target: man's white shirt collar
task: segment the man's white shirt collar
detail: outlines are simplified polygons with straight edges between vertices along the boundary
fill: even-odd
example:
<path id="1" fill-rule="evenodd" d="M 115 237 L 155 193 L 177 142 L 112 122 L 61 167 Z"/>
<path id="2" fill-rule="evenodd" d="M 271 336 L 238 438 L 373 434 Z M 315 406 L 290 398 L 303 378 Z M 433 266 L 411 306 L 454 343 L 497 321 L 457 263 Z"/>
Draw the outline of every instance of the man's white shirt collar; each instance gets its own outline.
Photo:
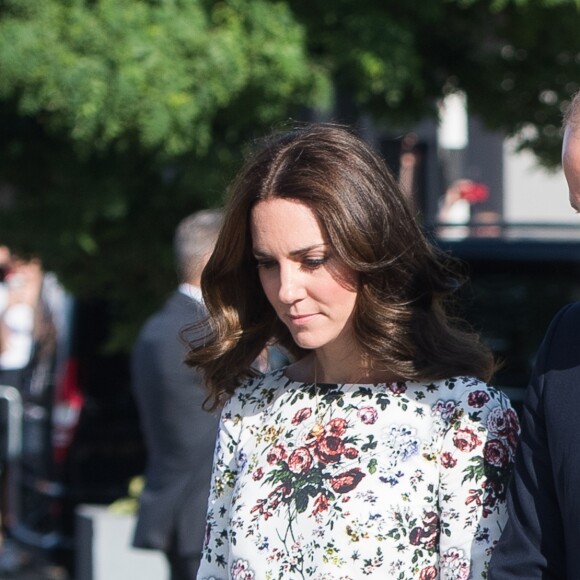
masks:
<path id="1" fill-rule="evenodd" d="M 201 288 L 198 287 L 191 284 L 185 283 L 181 283 L 178 287 L 179 292 L 200 303 L 203 304 L 203 298 Z"/>

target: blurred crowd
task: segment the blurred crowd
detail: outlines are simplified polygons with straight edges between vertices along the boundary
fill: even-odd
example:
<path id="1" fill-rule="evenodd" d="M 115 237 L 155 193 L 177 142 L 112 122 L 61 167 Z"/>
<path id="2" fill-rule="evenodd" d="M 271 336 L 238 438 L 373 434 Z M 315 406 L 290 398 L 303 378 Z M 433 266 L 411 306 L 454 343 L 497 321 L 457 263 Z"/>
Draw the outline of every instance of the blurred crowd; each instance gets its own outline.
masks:
<path id="1" fill-rule="evenodd" d="M 22 379 L 21 374 L 31 358 L 35 325 L 36 306 L 39 298 L 43 275 L 40 262 L 35 259 L 23 259 L 15 255 L 5 246 L 0 246 L 0 384 L 20 387 Z"/>

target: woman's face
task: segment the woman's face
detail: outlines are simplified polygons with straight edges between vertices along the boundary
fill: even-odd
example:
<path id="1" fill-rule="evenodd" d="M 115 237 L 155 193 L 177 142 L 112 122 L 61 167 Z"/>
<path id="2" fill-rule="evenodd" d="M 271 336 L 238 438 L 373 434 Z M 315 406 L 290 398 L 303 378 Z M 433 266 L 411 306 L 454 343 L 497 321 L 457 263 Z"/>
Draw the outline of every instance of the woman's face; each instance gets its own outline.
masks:
<path id="1" fill-rule="evenodd" d="M 304 349 L 316 349 L 331 346 L 341 351 L 352 352 L 352 317 L 357 295 L 357 274 L 340 261 L 325 238 L 315 214 L 307 205 L 293 200 L 273 198 L 258 202 L 251 214 L 251 229 L 253 252 L 258 264 L 260 280 L 265 293 L 280 319 L 288 328 L 297 344 Z"/>

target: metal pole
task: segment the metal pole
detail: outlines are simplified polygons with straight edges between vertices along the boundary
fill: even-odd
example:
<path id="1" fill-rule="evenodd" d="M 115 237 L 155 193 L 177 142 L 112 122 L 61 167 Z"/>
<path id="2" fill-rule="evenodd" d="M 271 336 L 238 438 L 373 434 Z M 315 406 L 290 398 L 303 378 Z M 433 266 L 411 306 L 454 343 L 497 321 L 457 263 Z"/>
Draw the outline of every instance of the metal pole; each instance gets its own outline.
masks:
<path id="1" fill-rule="evenodd" d="M 22 399 L 19 392 L 15 387 L 6 385 L 0 385 L 0 399 L 5 399 L 7 408 L 6 415 L 6 459 L 5 463 L 6 471 L 6 513 L 3 515 L 8 524 L 16 519 L 19 508 L 19 490 L 18 483 L 20 468 L 20 460 L 22 452 L 22 431 L 23 409 Z"/>

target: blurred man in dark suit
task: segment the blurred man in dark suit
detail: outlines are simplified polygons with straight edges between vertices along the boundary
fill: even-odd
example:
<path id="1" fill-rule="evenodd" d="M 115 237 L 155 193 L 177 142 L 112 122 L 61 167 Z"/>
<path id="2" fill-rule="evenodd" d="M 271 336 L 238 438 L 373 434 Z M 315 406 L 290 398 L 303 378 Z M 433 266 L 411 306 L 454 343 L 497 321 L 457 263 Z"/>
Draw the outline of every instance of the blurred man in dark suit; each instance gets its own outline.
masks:
<path id="1" fill-rule="evenodd" d="M 175 251 L 180 280 L 180 285 L 161 309 L 146 322 L 135 344 L 132 359 L 132 383 L 139 410 L 148 456 L 145 487 L 141 497 L 134 542 L 135 547 L 163 550 L 168 560 L 171 571 L 171 580 L 195 580 L 202 550 L 213 453 L 219 418 L 203 410 L 202 404 L 206 396 L 200 374 L 182 363 L 187 348 L 179 336 L 183 327 L 204 320 L 205 314 L 200 287 L 201 273 L 214 247 L 222 221 L 221 212 L 206 209 L 184 219 L 178 226 L 175 237 Z M 191 332 L 195 334 L 204 333 L 201 328 Z"/>
<path id="2" fill-rule="evenodd" d="M 580 301 L 562 309 L 553 320 L 540 348 L 523 410 L 521 439 L 508 501 L 509 520 L 490 561 L 489 576 L 490 580 L 575 580 L 580 578 L 580 453 L 580 422 L 578 418 L 580 407 Z M 580 212 L 580 93 L 576 93 L 564 118 L 563 167 L 569 190 L 570 203 L 575 210 Z"/>

